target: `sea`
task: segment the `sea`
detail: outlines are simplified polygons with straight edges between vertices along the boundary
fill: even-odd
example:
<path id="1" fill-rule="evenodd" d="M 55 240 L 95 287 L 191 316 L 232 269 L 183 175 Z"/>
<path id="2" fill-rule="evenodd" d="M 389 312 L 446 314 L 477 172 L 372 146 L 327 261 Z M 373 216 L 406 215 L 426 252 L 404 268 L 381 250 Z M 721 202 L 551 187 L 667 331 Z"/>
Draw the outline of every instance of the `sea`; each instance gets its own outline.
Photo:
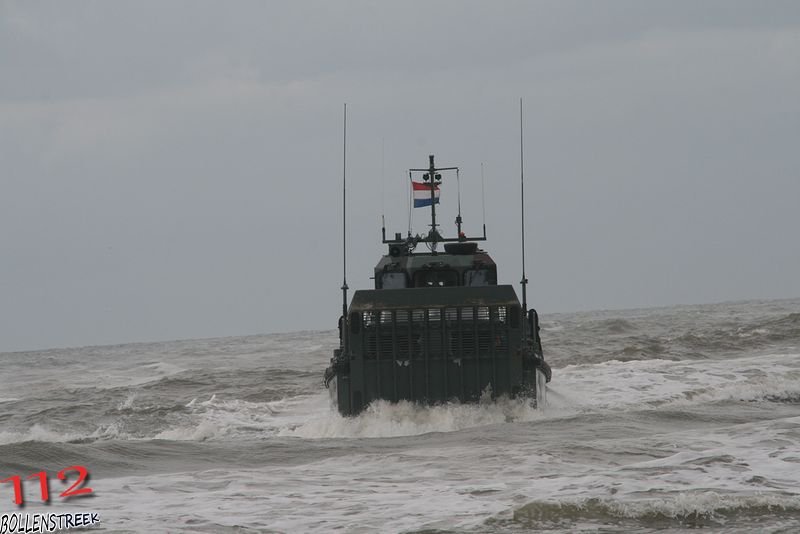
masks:
<path id="1" fill-rule="evenodd" d="M 101 532 L 337 532 L 350 533 L 651 532 L 800 532 L 800 299 L 542 315 L 542 339 L 553 373 L 545 406 L 536 409 L 523 399 L 485 399 L 478 404 L 425 406 L 377 402 L 357 418 L 338 415 L 321 378 L 338 339 L 336 330 L 0 353 L 0 478 L 20 477 L 25 507 L 14 505 L 14 480 L 0 483 L 0 514 L 97 513 L 100 520 L 89 530 Z M 78 465 L 86 468 L 88 494 L 61 498 L 60 493 L 76 480 L 78 471 L 66 471 L 67 485 L 56 477 L 59 470 Z M 41 502 L 41 471 L 49 481 L 49 503 Z"/>

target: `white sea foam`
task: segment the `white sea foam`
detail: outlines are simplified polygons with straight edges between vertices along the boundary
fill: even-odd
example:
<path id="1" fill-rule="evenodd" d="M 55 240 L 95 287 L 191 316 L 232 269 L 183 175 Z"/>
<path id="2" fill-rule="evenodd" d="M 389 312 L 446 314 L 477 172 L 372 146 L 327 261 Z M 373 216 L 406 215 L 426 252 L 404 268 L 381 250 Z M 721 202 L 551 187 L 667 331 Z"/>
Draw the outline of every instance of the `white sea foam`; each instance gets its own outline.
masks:
<path id="1" fill-rule="evenodd" d="M 514 421 L 530 421 L 543 416 L 542 412 L 533 408 L 528 400 L 502 398 L 495 402 L 487 401 L 476 404 L 451 403 L 435 406 L 422 406 L 405 401 L 394 404 L 386 401 L 378 401 L 373 403 L 361 414 L 355 417 L 342 417 L 328 403 L 326 398 L 317 403 L 319 407 L 316 415 L 298 425 L 286 427 L 280 431 L 278 435 L 311 438 L 335 438 L 390 437 L 418 435 L 433 432 L 449 432 L 475 427 Z"/>
<path id="2" fill-rule="evenodd" d="M 51 442 L 55 443 L 72 441 L 81 439 L 81 436 L 73 433 L 60 432 L 38 423 L 22 431 L 0 431 L 0 445 L 32 441 Z"/>
<path id="3" fill-rule="evenodd" d="M 162 431 L 155 435 L 152 439 L 159 439 L 179 441 L 203 441 L 218 436 L 224 432 L 222 428 L 209 421 L 203 421 L 193 427 L 181 427 Z"/>
<path id="4" fill-rule="evenodd" d="M 264 437 L 277 434 L 282 428 L 292 424 L 293 417 L 302 414 L 308 404 L 308 397 L 301 396 L 269 402 L 252 402 L 235 399 L 221 399 L 214 394 L 206 400 L 192 399 L 185 407 L 190 410 L 181 423 L 173 427 L 159 432 L 152 437 L 156 439 L 183 440 L 195 440 L 202 441 L 219 438 L 251 437 Z"/>
<path id="5" fill-rule="evenodd" d="M 126 398 L 118 404 L 117 409 L 119 411 L 130 409 L 133 407 L 134 402 L 138 396 L 137 392 L 134 391 L 127 394 Z"/>
<path id="6" fill-rule="evenodd" d="M 770 330 L 766 328 L 757 328 L 750 330 L 746 330 L 740 327 L 737 331 L 737 336 L 741 338 L 747 338 L 755 336 L 760 336 L 769 334 Z"/>
<path id="7" fill-rule="evenodd" d="M 776 354 L 754 357 L 746 357 L 730 360 L 694 360 L 682 361 L 662 360 L 608 361 L 596 364 L 571 365 L 554 371 L 558 379 L 553 387 L 577 407 L 593 410 L 656 407 L 670 403 L 681 404 L 703 403 L 718 400 L 760 400 L 777 393 L 796 394 L 800 388 L 800 354 Z"/>

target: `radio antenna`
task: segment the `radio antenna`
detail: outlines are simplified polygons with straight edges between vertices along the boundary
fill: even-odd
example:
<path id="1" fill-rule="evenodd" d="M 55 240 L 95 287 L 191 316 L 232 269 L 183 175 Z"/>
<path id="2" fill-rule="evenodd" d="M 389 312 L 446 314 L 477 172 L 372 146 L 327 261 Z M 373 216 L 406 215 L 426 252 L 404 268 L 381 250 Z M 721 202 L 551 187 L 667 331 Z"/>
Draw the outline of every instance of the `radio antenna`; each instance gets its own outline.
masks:
<path id="1" fill-rule="evenodd" d="M 412 196 L 413 194 L 411 186 L 408 191 L 407 201 L 408 219 L 408 237 L 411 237 L 412 227 L 412 219 L 413 207 Z M 409 176 L 410 186 L 413 180 L 411 171 L 409 171 Z"/>
<path id="2" fill-rule="evenodd" d="M 342 215 L 342 231 L 343 263 L 343 283 L 341 288 L 342 292 L 342 325 L 341 329 L 342 343 L 342 348 L 346 348 L 346 334 L 347 330 L 346 326 L 347 316 L 347 296 L 348 286 L 346 280 L 346 257 L 347 253 L 346 244 L 346 151 L 347 109 L 345 102 L 344 106 L 343 129 L 343 168 L 342 187 L 343 185 L 342 204 L 343 208 Z"/>
<path id="3" fill-rule="evenodd" d="M 483 232 L 484 238 L 486 237 L 485 206 L 485 197 L 484 174 L 484 165 L 481 161 L 481 181 L 482 197 L 481 195 L 482 201 L 482 216 Z"/>
<path id="4" fill-rule="evenodd" d="M 458 212 L 456 220 L 457 230 L 457 236 L 460 240 L 462 237 L 462 225 L 461 206 L 460 183 L 460 173 L 458 168 L 456 168 L 457 188 L 457 194 Z"/>
<path id="5" fill-rule="evenodd" d="M 520 184 L 521 206 L 521 241 L 522 263 L 522 277 L 521 281 L 522 291 L 523 336 L 527 336 L 527 287 L 528 281 L 526 277 L 525 264 L 525 213 L 524 188 L 523 131 L 523 101 L 520 97 Z"/>
<path id="6" fill-rule="evenodd" d="M 384 175 L 385 161 L 385 138 L 382 138 L 381 166 L 381 209 L 382 231 L 382 237 L 384 241 L 386 239 L 385 220 L 385 179 Z"/>

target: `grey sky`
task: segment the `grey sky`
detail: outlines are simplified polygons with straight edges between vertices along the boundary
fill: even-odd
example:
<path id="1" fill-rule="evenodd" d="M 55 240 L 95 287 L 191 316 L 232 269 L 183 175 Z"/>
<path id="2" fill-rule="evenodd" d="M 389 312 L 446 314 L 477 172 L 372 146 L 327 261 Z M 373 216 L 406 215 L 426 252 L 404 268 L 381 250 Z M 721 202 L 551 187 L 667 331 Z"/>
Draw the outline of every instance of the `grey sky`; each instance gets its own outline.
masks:
<path id="1" fill-rule="evenodd" d="M 423 166 L 432 152 L 440 164 L 461 166 L 463 207 L 468 233 L 481 231 L 480 163 L 486 166 L 488 249 L 499 264 L 501 283 L 519 282 L 518 97 L 524 97 L 530 300 L 542 312 L 800 296 L 800 98 L 800 5 L 796 2 L 216 2 L 0 2 L 0 351 L 61 346 L 335 328 L 340 306 L 341 103 L 349 109 L 350 248 L 348 281 L 353 288 L 370 287 L 371 270 L 385 249 L 379 243 L 381 206 L 385 207 L 389 232 L 406 229 L 407 168 Z M 444 231 L 454 232 L 455 182 L 442 187 Z M 415 231 L 423 231 L 424 210 L 415 210 Z M 384 180 L 381 184 L 381 144 L 385 146 Z"/>

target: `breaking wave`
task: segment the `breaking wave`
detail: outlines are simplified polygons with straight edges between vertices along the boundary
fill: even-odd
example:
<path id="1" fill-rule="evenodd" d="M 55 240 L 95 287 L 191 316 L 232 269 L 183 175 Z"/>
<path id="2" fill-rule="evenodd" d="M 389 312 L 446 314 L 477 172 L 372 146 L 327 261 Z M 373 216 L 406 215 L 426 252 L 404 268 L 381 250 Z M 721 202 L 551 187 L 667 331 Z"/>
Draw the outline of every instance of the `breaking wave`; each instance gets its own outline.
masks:
<path id="1" fill-rule="evenodd" d="M 774 517 L 782 513 L 793 515 L 800 513 L 800 500 L 794 495 L 746 495 L 722 494 L 711 491 L 686 491 L 655 498 L 628 501 L 609 498 L 593 498 L 559 501 L 534 501 L 514 510 L 512 521 L 531 528 L 548 524 L 586 520 L 597 521 L 627 519 L 634 519 L 638 524 L 658 528 L 666 528 L 678 526 L 697 527 L 724 525 L 744 517 L 750 519 L 761 516 Z"/>
<path id="2" fill-rule="evenodd" d="M 34 441 L 57 443 L 64 442 L 80 441 L 87 437 L 76 433 L 62 432 L 49 428 L 41 424 L 35 424 L 25 431 L 0 431 L 0 445 L 4 445 Z"/>

